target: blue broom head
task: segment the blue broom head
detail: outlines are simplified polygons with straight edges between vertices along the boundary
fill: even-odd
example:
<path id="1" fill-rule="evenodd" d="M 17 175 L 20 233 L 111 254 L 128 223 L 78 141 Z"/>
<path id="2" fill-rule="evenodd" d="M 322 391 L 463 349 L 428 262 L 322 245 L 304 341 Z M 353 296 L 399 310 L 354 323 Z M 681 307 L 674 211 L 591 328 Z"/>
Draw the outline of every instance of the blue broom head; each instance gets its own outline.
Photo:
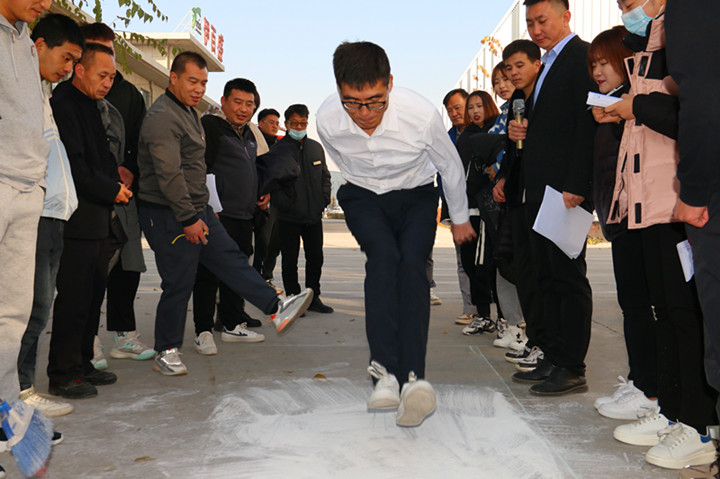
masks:
<path id="1" fill-rule="evenodd" d="M 52 421 L 23 401 L 18 400 L 11 403 L 3 402 L 0 406 L 0 411 L 3 417 L 2 424 L 3 429 L 8 439 L 8 443 L 21 473 L 27 478 L 34 476 L 43 469 L 51 451 L 53 428 Z"/>

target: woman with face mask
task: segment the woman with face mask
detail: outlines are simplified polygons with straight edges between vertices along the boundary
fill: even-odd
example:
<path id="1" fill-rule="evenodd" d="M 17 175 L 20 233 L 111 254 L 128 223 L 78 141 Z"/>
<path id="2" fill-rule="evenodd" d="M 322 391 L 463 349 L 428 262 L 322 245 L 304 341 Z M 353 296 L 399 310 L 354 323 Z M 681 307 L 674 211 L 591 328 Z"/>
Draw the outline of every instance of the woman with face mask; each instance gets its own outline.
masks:
<path id="1" fill-rule="evenodd" d="M 675 169 L 678 162 L 677 133 L 679 104 L 674 83 L 669 77 L 665 57 L 664 13 L 666 0 L 618 0 L 624 24 L 630 33 L 623 41 L 635 54 L 625 61 L 630 82 L 630 94 L 622 95 L 623 100 L 606 108 L 598 118 L 602 122 L 625 121 L 618 157 L 615 190 L 612 199 L 608 224 L 626 221 L 628 229 L 639 231 L 648 289 L 656 317 L 658 388 L 659 410 L 650 410 L 639 421 L 616 427 L 614 438 L 626 443 L 653 446 L 646 454 L 646 461 L 662 467 L 677 469 L 690 465 L 709 464 L 715 460 L 716 452 L 706 427 L 717 423 L 715 412 L 715 393 L 707 384 L 704 373 L 702 317 L 698 302 L 694 280 L 686 282 L 676 246 L 686 240 L 684 225 L 674 221 L 672 212 L 680 191 Z"/>

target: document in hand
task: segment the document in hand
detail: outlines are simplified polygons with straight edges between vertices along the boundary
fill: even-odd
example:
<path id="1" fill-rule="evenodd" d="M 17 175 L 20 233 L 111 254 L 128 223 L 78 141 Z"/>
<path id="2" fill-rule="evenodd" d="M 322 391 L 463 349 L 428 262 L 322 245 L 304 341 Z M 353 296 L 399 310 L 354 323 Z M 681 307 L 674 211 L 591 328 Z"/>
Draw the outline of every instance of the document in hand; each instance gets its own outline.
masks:
<path id="1" fill-rule="evenodd" d="M 609 106 L 622 100 L 622 98 L 606 95 L 601 94 L 593 92 L 589 92 L 587 99 L 587 105 L 600 107 L 605 108 Z"/>
<path id="2" fill-rule="evenodd" d="M 585 244 L 588 232 L 593 221 L 593 215 L 581 207 L 566 208 L 564 203 L 562 194 L 549 186 L 546 186 L 544 197 L 533 227 L 536 232 L 553 242 L 566 254 L 573 259 L 577 258 L 582 251 Z"/>
<path id="3" fill-rule="evenodd" d="M 218 213 L 224 210 L 220 201 L 216 186 L 215 175 L 213 174 L 206 174 L 206 184 L 209 192 L 209 196 L 208 205 L 212 207 L 214 213 Z"/>

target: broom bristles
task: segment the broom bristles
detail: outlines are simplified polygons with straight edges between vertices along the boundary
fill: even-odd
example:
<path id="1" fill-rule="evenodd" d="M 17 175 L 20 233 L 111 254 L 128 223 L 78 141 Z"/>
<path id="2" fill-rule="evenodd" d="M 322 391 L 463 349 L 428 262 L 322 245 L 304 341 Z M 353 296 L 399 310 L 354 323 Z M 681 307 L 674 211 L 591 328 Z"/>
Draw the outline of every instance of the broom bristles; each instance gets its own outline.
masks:
<path id="1" fill-rule="evenodd" d="M 53 434 L 53 425 L 51 420 L 30 406 L 17 400 L 12 407 L 6 403 L 3 404 L 3 412 L 6 416 L 3 422 L 4 429 L 19 470 L 27 478 L 34 476 L 43 469 L 50 454 Z M 10 423 L 16 428 L 14 432 L 10 427 Z"/>

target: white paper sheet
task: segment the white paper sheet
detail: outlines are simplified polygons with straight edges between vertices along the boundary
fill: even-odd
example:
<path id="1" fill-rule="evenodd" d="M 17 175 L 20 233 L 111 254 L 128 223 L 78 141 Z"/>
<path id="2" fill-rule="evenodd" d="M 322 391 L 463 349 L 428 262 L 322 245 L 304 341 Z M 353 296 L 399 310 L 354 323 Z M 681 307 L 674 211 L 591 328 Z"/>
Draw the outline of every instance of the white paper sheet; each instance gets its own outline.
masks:
<path id="1" fill-rule="evenodd" d="M 604 108 L 609 106 L 622 100 L 622 98 L 611 96 L 601 94 L 593 92 L 589 92 L 587 99 L 587 105 L 600 107 Z"/>
<path id="2" fill-rule="evenodd" d="M 684 240 L 676 245 L 681 263 L 686 283 L 690 281 L 694 275 L 694 266 L 693 253 L 692 248 L 688 240 Z"/>
<path id="3" fill-rule="evenodd" d="M 215 213 L 219 213 L 223 210 L 216 187 L 215 176 L 214 174 L 207 174 L 206 178 L 206 182 L 209 193 L 209 198 L 208 203 L 212 208 Z"/>
<path id="4" fill-rule="evenodd" d="M 593 221 L 593 215 L 581 207 L 569 208 L 565 207 L 562 194 L 549 186 L 546 186 L 544 197 L 533 227 L 536 232 L 553 242 L 566 254 L 573 259 L 578 257 L 586 243 L 588 233 Z"/>

